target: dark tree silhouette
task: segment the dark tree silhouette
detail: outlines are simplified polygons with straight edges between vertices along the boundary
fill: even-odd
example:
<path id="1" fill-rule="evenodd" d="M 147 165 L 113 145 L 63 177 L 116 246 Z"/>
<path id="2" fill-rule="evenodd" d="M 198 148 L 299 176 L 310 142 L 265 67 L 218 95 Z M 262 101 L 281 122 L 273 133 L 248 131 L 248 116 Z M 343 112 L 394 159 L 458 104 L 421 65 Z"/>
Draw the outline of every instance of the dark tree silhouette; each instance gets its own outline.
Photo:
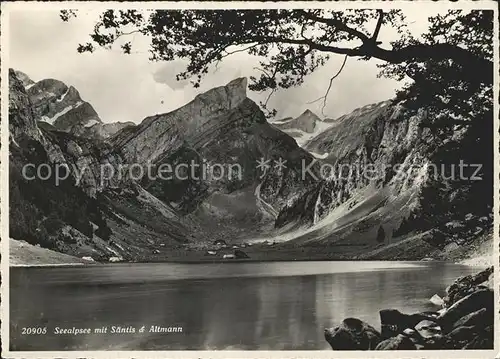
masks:
<path id="1" fill-rule="evenodd" d="M 107 10 L 101 14 L 90 37 L 91 41 L 78 46 L 78 52 L 91 52 L 100 47 L 108 49 L 114 45 L 120 47 L 124 53 L 130 54 L 134 47 L 126 36 L 134 34 L 143 34 L 151 39 L 150 48 L 151 60 L 164 61 L 183 59 L 188 61 L 187 69 L 177 75 L 177 79 L 191 79 L 196 88 L 211 66 L 215 67 L 228 56 L 237 52 L 243 52 L 260 57 L 260 66 L 251 80 L 250 91 L 270 91 L 270 95 L 279 89 L 301 85 L 305 77 L 325 64 L 331 55 L 342 55 L 367 60 L 374 58 L 385 61 L 383 75 L 401 79 L 406 76 L 427 86 L 435 86 L 440 81 L 440 89 L 433 89 L 433 94 L 446 91 L 448 81 L 455 82 L 459 80 L 476 87 L 491 87 L 493 78 L 493 10 L 464 11 L 451 9 L 447 14 L 431 17 L 429 31 L 417 38 L 409 32 L 403 11 L 396 9 L 388 11 L 372 9 L 339 11 L 315 9 L 271 9 L 265 10 L 157 10 L 150 11 L 126 10 Z M 383 27 L 395 28 L 401 38 L 388 44 L 383 44 L 378 40 L 379 33 Z M 437 78 L 426 78 L 423 69 L 430 70 L 429 63 L 446 71 Z M 65 22 L 77 14 L 73 11 L 66 10 L 61 12 L 61 17 Z"/>

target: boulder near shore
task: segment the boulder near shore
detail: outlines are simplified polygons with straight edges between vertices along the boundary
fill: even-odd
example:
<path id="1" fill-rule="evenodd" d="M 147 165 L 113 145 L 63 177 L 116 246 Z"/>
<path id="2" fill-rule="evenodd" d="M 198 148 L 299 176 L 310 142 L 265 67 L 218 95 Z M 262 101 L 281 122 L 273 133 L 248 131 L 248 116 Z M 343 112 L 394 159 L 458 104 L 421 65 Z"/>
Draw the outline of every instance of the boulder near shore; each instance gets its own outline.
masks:
<path id="1" fill-rule="evenodd" d="M 494 337 L 493 321 L 494 315 L 493 267 L 489 267 L 475 275 L 471 275 L 458 278 L 446 289 L 446 295 L 442 302 L 442 308 L 434 312 L 433 311 L 409 314 L 402 313 L 395 309 L 380 310 L 380 332 L 369 324 L 356 318 L 346 318 L 337 327 L 325 329 L 325 338 L 333 350 L 428 350 L 451 349 L 493 349 Z"/>

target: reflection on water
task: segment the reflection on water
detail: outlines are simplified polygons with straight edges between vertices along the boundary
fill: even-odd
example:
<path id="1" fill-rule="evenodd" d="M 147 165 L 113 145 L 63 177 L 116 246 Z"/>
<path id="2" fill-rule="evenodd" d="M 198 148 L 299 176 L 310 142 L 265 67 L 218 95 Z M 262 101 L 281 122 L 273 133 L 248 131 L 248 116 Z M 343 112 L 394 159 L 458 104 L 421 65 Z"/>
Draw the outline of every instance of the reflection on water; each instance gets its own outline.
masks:
<path id="1" fill-rule="evenodd" d="M 11 268 L 10 344 L 12 350 L 90 350 L 211 349 L 288 350 L 299 349 L 322 350 L 330 348 L 323 337 L 323 329 L 336 324 L 346 317 L 354 316 L 379 327 L 378 311 L 387 308 L 396 308 L 404 312 L 434 309 L 428 300 L 434 293 L 443 294 L 444 288 L 458 276 L 474 273 L 477 269 L 445 263 L 333 262 L 270 263 L 204 264 L 145 264 L 60 268 Z M 54 328 L 98 328 L 108 326 L 108 334 L 70 335 L 54 335 Z M 47 326 L 48 335 L 21 335 L 22 327 Z M 151 325 L 166 327 L 183 327 L 183 333 L 148 333 Z M 110 334 L 111 326 L 135 327 L 136 334 Z M 143 334 L 136 331 L 143 326 L 147 327 Z"/>

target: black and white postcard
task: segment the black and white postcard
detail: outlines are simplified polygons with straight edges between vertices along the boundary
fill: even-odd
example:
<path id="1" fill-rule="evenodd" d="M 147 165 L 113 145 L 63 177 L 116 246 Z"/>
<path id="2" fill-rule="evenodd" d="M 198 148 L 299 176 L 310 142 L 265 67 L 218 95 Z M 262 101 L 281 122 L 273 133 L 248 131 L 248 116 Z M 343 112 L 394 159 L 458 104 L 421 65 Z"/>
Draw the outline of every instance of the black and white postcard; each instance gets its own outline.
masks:
<path id="1" fill-rule="evenodd" d="M 262 358 L 450 358 L 492 358 L 499 354 L 498 259 L 499 136 L 498 87 L 498 7 L 494 1 L 199 2 L 2 2 L 1 20 L 2 90 L 1 137 L 2 357 L 9 358 Z"/>

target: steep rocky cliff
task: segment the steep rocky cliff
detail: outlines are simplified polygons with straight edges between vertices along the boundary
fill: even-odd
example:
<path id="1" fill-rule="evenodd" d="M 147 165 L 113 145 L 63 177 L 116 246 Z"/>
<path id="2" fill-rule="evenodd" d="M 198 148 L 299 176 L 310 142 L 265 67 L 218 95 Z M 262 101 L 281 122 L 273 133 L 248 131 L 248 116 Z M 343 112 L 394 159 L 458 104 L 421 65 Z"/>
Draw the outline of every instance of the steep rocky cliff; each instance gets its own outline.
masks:
<path id="1" fill-rule="evenodd" d="M 309 195 L 313 197 L 308 201 L 316 204 L 305 212 L 300 206 L 295 210 L 303 217 L 306 213 L 315 223 L 321 220 L 341 204 L 355 197 L 357 191 L 363 190 L 366 194 L 350 202 L 351 209 L 368 196 L 380 194 L 382 188 L 386 199 L 401 196 L 413 197 L 425 179 L 425 168 L 428 163 L 427 152 L 428 130 L 422 129 L 419 125 L 425 117 L 425 111 L 413 113 L 405 109 L 402 104 L 387 101 L 378 104 L 368 105 L 338 119 L 334 125 L 308 142 L 305 149 L 320 154 L 325 158 L 320 162 L 323 170 L 318 180 L 317 190 Z M 278 224 L 284 223 L 290 218 L 286 213 L 293 213 L 293 206 L 282 211 Z"/>
<path id="2" fill-rule="evenodd" d="M 486 154 L 492 143 L 478 142 L 474 128 L 454 131 L 445 140 L 438 140 L 429 127 L 430 120 L 424 108 L 411 109 L 406 106 L 405 100 L 392 100 L 365 106 L 332 121 L 333 126 L 308 142 L 305 148 L 324 159 L 319 161 L 323 175 L 318 180 L 315 188 L 280 212 L 276 223 L 278 227 L 295 228 L 297 223 L 306 223 L 307 229 L 294 237 L 294 244 L 319 243 L 355 248 L 352 252 L 362 253 L 370 248 L 391 244 L 405 238 L 407 233 L 432 230 L 422 238 L 435 246 L 442 247 L 452 242 L 462 244 L 470 242 L 486 231 L 491 225 L 492 214 L 487 192 L 490 180 L 486 174 L 482 181 L 471 181 L 467 178 L 459 179 L 458 162 L 475 163 L 485 163 L 484 168 L 490 167 L 487 156 L 482 160 L 469 158 L 475 147 Z M 476 196 L 478 205 L 469 203 Z M 457 228 L 453 233 L 441 230 Z M 468 175 L 473 173 L 466 169 Z"/>
<path id="3" fill-rule="evenodd" d="M 28 136 L 36 140 L 40 140 L 41 134 L 37 126 L 30 100 L 25 91 L 23 82 L 15 75 L 14 71 L 10 70 L 9 73 L 9 129 L 11 136 L 11 140 L 15 140 L 24 135 Z"/>
<path id="4" fill-rule="evenodd" d="M 29 96 L 14 71 L 9 70 L 9 125 L 11 142 L 9 147 L 10 227 L 10 233 L 13 238 L 80 257 L 90 256 L 98 260 L 113 258 L 135 260 L 149 257 L 154 249 L 162 245 L 171 247 L 183 243 L 197 228 L 188 219 L 182 220 L 174 217 L 146 195 L 138 184 L 122 182 L 119 189 L 113 188 L 103 180 L 102 166 L 116 168 L 121 162 L 120 156 L 107 144 L 100 141 L 81 137 L 51 128 L 38 127 L 36 115 Z"/>
<path id="5" fill-rule="evenodd" d="M 136 124 L 133 122 L 128 121 L 128 122 L 101 123 L 97 123 L 89 127 L 87 126 L 83 136 L 88 137 L 102 139 L 106 139 L 112 136 L 120 131 L 125 128 L 130 127 L 134 127 Z"/>
<path id="6" fill-rule="evenodd" d="M 235 79 L 226 86 L 215 88 L 198 96 L 188 104 L 172 112 L 147 118 L 137 127 L 119 133 L 108 140 L 114 149 L 120 152 L 125 162 L 130 163 L 152 164 L 157 167 L 166 164 L 174 166 L 194 163 L 198 166 L 207 165 L 206 173 L 197 172 L 198 176 L 209 175 L 202 179 L 172 180 L 153 179 L 145 181 L 144 185 L 147 190 L 163 201 L 170 204 L 183 213 L 190 213 L 196 210 L 203 211 L 203 202 L 211 204 L 215 193 L 242 195 L 239 199 L 233 197 L 234 202 L 245 199 L 249 208 L 254 208 L 253 216 L 273 217 L 290 200 L 308 191 L 312 184 L 312 180 L 301 181 L 301 161 L 312 161 L 312 155 L 300 148 L 292 138 L 268 124 L 263 113 L 255 103 L 246 97 L 246 79 Z M 263 171 L 257 167 L 259 160 L 267 160 L 270 168 Z M 280 169 L 276 167 L 276 161 L 281 159 L 286 167 Z M 227 220 L 215 215 L 217 221 Z M 219 171 L 214 174 L 213 169 L 217 167 Z M 245 196 L 250 192 L 253 196 Z"/>

